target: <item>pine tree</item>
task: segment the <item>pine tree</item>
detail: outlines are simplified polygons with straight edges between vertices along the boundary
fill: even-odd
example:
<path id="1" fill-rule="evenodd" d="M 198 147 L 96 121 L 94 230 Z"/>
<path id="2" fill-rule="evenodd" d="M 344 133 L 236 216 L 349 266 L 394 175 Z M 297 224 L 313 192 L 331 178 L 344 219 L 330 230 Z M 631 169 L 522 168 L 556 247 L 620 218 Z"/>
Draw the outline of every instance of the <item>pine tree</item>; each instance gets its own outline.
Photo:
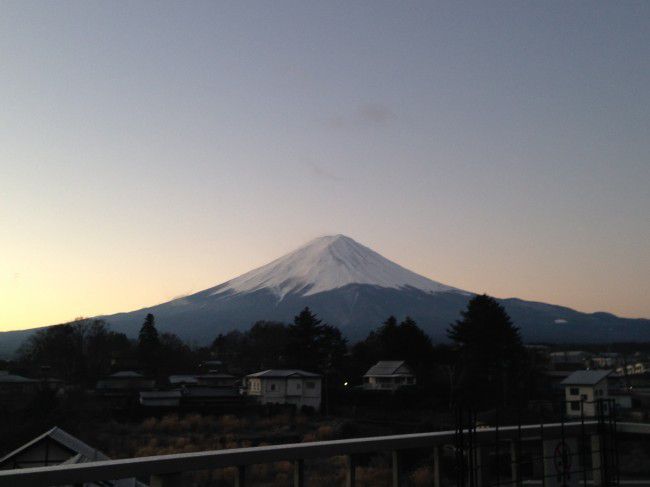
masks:
<path id="1" fill-rule="evenodd" d="M 336 367 L 346 352 L 346 342 L 337 328 L 323 323 L 307 306 L 294 319 L 294 323 L 288 327 L 287 348 L 285 355 L 287 364 L 291 367 L 301 368 L 312 372 L 323 372 Z"/>
<path id="2" fill-rule="evenodd" d="M 461 401 L 484 405 L 505 404 L 516 395 L 519 384 L 519 372 L 525 361 L 525 352 L 518 329 L 512 322 L 504 308 L 493 298 L 485 294 L 476 296 L 469 301 L 466 311 L 461 312 L 461 318 L 448 329 L 448 335 L 458 347 L 460 354 L 460 370 L 459 397 Z"/>
<path id="3" fill-rule="evenodd" d="M 139 332 L 138 345 L 138 355 L 141 366 L 148 372 L 153 374 L 156 370 L 157 362 L 159 358 L 160 342 L 157 330 L 155 326 L 155 319 L 153 314 L 150 313 L 146 315 L 145 320 Z"/>

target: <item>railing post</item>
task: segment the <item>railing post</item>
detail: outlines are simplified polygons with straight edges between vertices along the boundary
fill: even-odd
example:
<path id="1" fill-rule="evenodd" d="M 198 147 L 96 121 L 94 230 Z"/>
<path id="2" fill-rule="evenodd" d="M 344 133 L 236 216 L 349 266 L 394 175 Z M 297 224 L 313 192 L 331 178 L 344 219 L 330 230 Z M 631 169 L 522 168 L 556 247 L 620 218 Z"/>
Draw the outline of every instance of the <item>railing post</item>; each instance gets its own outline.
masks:
<path id="1" fill-rule="evenodd" d="M 474 477 L 476 486 L 481 487 L 490 485 L 490 469 L 489 471 L 490 463 L 490 457 L 488 449 L 484 446 L 476 446 L 474 450 L 467 453 L 470 455 L 475 455 L 476 460 Z M 498 461 L 498 455 L 497 458 L 497 463 Z"/>
<path id="2" fill-rule="evenodd" d="M 293 483 L 294 487 L 304 487 L 304 460 L 300 459 L 294 461 L 294 466 L 293 475 L 294 481 Z"/>
<path id="3" fill-rule="evenodd" d="M 165 474 L 151 475 L 149 483 L 150 487 L 182 487 L 183 483 L 183 473 L 172 473 L 170 474 Z"/>
<path id="4" fill-rule="evenodd" d="M 392 453 L 392 487 L 400 487 L 401 477 L 401 460 L 402 454 L 400 451 L 394 450 Z"/>
<path id="5" fill-rule="evenodd" d="M 594 487 L 598 487 L 602 486 L 602 474 L 601 447 L 602 447 L 599 435 L 591 435 L 591 446 L 592 468 L 592 478 Z"/>
<path id="6" fill-rule="evenodd" d="M 345 482 L 346 487 L 355 487 L 356 483 L 356 460 L 354 456 L 348 454 L 347 458 L 346 479 L 346 484 Z"/>
<path id="7" fill-rule="evenodd" d="M 517 441 L 510 441 L 510 454 L 511 476 L 511 481 L 514 486 L 519 486 L 519 470 L 520 466 L 519 465 L 520 459 L 518 454 Z"/>
<path id="8" fill-rule="evenodd" d="M 435 446 L 433 450 L 433 481 L 434 487 L 441 487 L 440 478 L 440 446 Z"/>
<path id="9" fill-rule="evenodd" d="M 246 467 L 243 465 L 239 465 L 238 467 L 237 465 L 237 470 L 235 478 L 235 487 L 245 487 L 246 483 Z"/>

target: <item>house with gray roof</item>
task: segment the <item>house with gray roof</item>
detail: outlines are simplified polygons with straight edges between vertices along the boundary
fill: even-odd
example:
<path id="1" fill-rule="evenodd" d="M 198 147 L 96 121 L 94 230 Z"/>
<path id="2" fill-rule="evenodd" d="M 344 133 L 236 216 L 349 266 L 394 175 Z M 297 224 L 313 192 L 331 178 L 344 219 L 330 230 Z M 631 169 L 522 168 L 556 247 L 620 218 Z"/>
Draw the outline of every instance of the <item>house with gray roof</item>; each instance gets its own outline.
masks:
<path id="1" fill-rule="evenodd" d="M 609 399 L 607 377 L 613 372 L 610 370 L 579 370 L 572 373 L 560 383 L 565 387 L 566 413 L 568 417 L 595 417 L 598 410 L 598 404 L 601 403 L 603 407 L 603 413 L 607 413 L 608 406 L 607 401 L 599 401 Z"/>
<path id="2" fill-rule="evenodd" d="M 320 411 L 321 399 L 321 375 L 297 369 L 270 369 L 246 376 L 246 394 L 256 400 L 261 404 L 291 404 L 299 408 L 306 406 Z"/>
<path id="3" fill-rule="evenodd" d="M 404 386 L 416 384 L 416 377 L 405 361 L 379 361 L 366 372 L 363 377 L 363 388 L 367 390 L 389 391 L 393 392 Z"/>
<path id="4" fill-rule="evenodd" d="M 54 427 L 8 454 L 0 459 L 0 470 L 50 466 L 56 465 L 110 460 L 109 457 L 58 427 Z M 146 485 L 134 478 L 120 479 L 120 480 L 84 483 L 83 487 L 146 487 Z"/>
<path id="5" fill-rule="evenodd" d="M 35 393 L 39 385 L 39 381 L 14 374 L 10 374 L 8 371 L 0 370 L 0 395 L 4 393 L 14 394 L 19 393 Z"/>

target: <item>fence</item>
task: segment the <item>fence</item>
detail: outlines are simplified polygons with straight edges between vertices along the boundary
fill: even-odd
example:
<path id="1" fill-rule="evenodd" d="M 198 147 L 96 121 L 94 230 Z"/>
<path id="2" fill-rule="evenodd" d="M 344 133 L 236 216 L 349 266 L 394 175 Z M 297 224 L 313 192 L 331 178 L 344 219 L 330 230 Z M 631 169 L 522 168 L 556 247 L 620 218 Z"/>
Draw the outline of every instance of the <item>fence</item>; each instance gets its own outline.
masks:
<path id="1" fill-rule="evenodd" d="M 650 435 L 650 424 L 616 423 L 613 413 L 602 414 L 604 401 L 596 418 L 582 416 L 576 420 L 547 423 L 481 427 L 472 414 L 460 415 L 456 430 L 435 432 L 291 444 L 178 454 L 0 471 L 0 486 L 16 486 L 70 485 L 130 478 L 148 479 L 152 487 L 175 487 L 183 485 L 183 472 L 237 467 L 235 484 L 240 487 L 247 485 L 247 466 L 280 461 L 294 461 L 293 486 L 298 487 L 305 485 L 305 460 L 343 455 L 347 457 L 345 486 L 352 487 L 356 484 L 357 455 L 390 451 L 392 462 L 392 486 L 402 486 L 402 463 L 409 450 L 428 449 L 432 455 L 433 485 L 441 486 L 440 463 L 442 449 L 452 447 L 456 454 L 456 486 L 481 487 L 508 485 L 522 486 L 522 468 L 537 462 L 543 469 L 542 480 L 545 487 L 583 485 L 589 482 L 596 486 L 618 485 L 617 433 Z M 531 455 L 531 451 L 542 452 L 536 456 Z"/>

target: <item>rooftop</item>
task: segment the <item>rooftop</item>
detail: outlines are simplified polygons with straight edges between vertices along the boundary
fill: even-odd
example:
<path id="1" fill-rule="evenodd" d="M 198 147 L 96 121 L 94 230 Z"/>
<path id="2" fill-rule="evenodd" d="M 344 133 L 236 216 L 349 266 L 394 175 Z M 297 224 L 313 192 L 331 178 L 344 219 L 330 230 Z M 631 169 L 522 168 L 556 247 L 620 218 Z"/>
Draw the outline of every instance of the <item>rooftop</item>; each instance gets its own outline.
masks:
<path id="1" fill-rule="evenodd" d="M 303 377 L 310 377 L 317 378 L 321 375 L 297 369 L 269 369 L 267 370 L 248 375 L 247 378 L 261 377 L 272 378 L 270 377 L 279 378 L 287 378 L 292 376 Z"/>
<path id="2" fill-rule="evenodd" d="M 402 361 L 379 361 L 366 372 L 365 376 L 380 376 L 403 375 L 413 375 L 403 359 Z M 397 371 L 404 366 L 405 370 L 401 372 Z"/>
<path id="3" fill-rule="evenodd" d="M 563 385 L 596 385 L 612 373 L 612 370 L 580 370 L 574 372 L 561 382 Z"/>

